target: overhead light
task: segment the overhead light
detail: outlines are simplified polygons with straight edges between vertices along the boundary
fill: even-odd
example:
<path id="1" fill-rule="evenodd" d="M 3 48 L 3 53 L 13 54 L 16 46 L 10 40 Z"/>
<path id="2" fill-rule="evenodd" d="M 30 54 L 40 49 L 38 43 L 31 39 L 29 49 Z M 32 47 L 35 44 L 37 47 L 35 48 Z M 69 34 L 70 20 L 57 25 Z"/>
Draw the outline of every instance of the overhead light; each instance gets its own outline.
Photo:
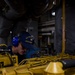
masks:
<path id="1" fill-rule="evenodd" d="M 53 1 L 53 5 L 56 5 L 56 1 Z"/>
<path id="2" fill-rule="evenodd" d="M 12 31 L 10 31 L 10 34 L 12 34 Z"/>
<path id="3" fill-rule="evenodd" d="M 53 16 L 55 16 L 55 12 L 53 10 L 52 15 Z"/>

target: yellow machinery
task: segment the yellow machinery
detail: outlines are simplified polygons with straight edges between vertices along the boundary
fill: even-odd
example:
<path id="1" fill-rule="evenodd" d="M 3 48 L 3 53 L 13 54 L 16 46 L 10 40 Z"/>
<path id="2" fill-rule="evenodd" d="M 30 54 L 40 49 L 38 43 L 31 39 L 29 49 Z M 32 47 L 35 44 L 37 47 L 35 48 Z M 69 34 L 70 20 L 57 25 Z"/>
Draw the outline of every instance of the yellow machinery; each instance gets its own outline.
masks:
<path id="1" fill-rule="evenodd" d="M 16 66 L 14 62 L 14 65 L 11 65 L 9 67 L 8 62 L 9 62 L 9 65 L 10 63 L 9 59 L 10 61 L 9 57 L 4 56 L 6 57 L 6 60 L 4 61 L 9 61 L 7 62 L 3 62 L 5 63 L 7 63 L 3 65 L 6 66 L 7 65 L 7 67 L 2 67 L 0 69 L 0 75 L 75 75 L 75 67 L 74 69 L 75 64 L 74 66 L 75 61 L 75 56 L 70 55 L 66 54 L 62 55 L 61 53 L 60 55 L 54 56 L 45 56 L 38 58 L 25 59 L 23 60 L 18 64 L 16 63 L 17 64 Z M 72 61 L 74 61 L 71 65 L 71 63 L 67 64 L 69 63 L 64 61 L 66 60 L 69 61 L 69 59 Z M 0 60 L 1 61 L 2 61 L 1 57 Z M 17 60 L 16 58 L 15 60 Z M 14 57 L 15 59 L 15 56 Z M 12 62 L 13 64 L 13 61 Z M 65 67 L 67 68 L 64 68 Z"/>
<path id="2" fill-rule="evenodd" d="M 17 55 L 10 56 L 12 55 L 8 54 L 10 53 L 4 52 L 0 54 L 0 68 L 10 66 L 14 66 L 12 65 L 18 64 L 18 59 Z"/>
<path id="3" fill-rule="evenodd" d="M 62 55 L 62 53 L 58 55 L 52 56 L 42 56 L 38 58 L 34 58 L 26 59 L 22 60 L 18 65 L 18 57 L 15 55 L 11 56 L 8 52 L 1 52 L 0 55 L 0 75 L 75 75 L 75 56 L 66 54 L 63 53 Z"/>
<path id="4" fill-rule="evenodd" d="M 0 44 L 0 68 L 11 66 L 16 65 L 14 64 L 18 64 L 18 59 L 17 55 L 15 55 L 11 56 L 7 51 L 11 51 L 8 49 L 7 50 L 7 45 L 5 44 Z"/>

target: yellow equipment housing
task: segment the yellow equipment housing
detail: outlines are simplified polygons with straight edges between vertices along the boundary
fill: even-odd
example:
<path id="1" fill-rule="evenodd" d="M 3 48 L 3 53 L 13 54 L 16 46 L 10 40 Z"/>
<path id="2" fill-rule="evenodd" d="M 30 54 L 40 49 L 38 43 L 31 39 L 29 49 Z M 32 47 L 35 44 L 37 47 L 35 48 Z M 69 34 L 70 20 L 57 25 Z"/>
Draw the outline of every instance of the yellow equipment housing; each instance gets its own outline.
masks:
<path id="1" fill-rule="evenodd" d="M 37 58 L 26 59 L 22 60 L 19 64 L 6 67 L 4 67 L 0 68 L 0 75 L 75 75 L 75 67 L 72 67 L 64 69 L 63 66 L 63 64 L 59 61 L 64 59 L 68 60 L 66 59 L 73 59 L 74 61 L 75 57 L 75 56 L 70 55 L 66 54 L 62 55 L 61 53 L 60 55 L 54 56 L 44 56 Z M 15 56 L 12 57 L 14 57 L 13 60 L 15 60 L 14 63 L 17 63 Z M 6 62 L 5 66 L 7 64 L 8 65 L 6 61 L 5 64 Z M 7 59 L 8 61 L 8 58 Z"/>
<path id="2" fill-rule="evenodd" d="M 4 52 L 0 54 L 0 68 L 4 67 L 13 66 L 13 65 L 18 64 L 18 59 L 17 55 L 10 56 L 12 55 L 8 54 L 10 53 Z"/>

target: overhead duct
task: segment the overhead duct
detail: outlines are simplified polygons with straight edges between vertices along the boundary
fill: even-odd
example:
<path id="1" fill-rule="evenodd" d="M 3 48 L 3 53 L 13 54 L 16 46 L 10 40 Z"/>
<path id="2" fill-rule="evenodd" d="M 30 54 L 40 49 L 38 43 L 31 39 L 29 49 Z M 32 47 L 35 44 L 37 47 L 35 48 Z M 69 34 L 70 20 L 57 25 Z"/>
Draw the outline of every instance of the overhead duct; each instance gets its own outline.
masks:
<path id="1" fill-rule="evenodd" d="M 26 9 L 25 9 L 23 0 L 17 0 L 19 1 L 15 0 L 4 0 L 6 4 L 4 8 L 2 9 L 3 13 L 4 16 L 9 19 L 13 20 L 18 18 L 24 15 L 26 11 Z"/>
<path id="2" fill-rule="evenodd" d="M 30 17 L 33 18 L 38 18 L 43 14 L 47 12 L 49 10 L 51 10 L 54 6 L 58 6 L 56 5 L 60 3 L 60 0 L 35 0 L 37 1 L 33 0 L 4 0 L 5 3 L 2 10 L 4 16 L 5 16 L 9 19 L 16 19 L 20 17 L 24 18 L 21 16 L 24 16 L 28 18 Z M 54 3 L 55 1 L 55 5 Z M 3 4 L 3 3 L 2 2 L 2 4 Z"/>

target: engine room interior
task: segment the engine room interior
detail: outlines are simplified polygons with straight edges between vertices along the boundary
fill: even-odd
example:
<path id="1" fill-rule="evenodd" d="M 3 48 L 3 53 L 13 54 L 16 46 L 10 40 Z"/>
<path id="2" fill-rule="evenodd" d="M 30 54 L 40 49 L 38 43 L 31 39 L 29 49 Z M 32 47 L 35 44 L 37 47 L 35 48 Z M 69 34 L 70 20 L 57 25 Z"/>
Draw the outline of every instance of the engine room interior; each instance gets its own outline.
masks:
<path id="1" fill-rule="evenodd" d="M 74 18 L 75 20 L 75 14 L 74 10 L 75 6 L 75 2 L 72 0 L 33 0 L 0 0 L 0 75 L 75 75 L 75 32 L 75 23 Z"/>

